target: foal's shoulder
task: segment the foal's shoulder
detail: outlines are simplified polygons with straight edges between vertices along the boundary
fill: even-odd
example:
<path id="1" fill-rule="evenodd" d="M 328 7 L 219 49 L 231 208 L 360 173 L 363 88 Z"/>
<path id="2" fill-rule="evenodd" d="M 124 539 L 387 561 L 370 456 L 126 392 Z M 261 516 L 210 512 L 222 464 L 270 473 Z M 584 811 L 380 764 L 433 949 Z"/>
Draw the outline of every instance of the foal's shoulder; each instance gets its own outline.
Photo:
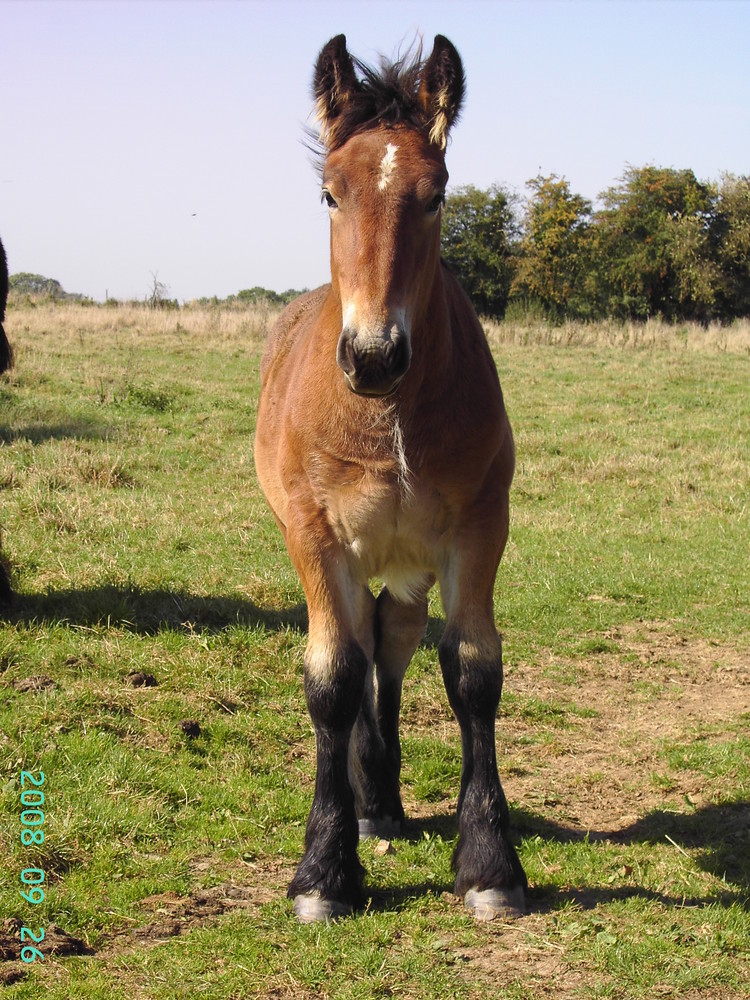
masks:
<path id="1" fill-rule="evenodd" d="M 268 335 L 261 363 L 261 381 L 264 383 L 270 364 L 281 355 L 287 353 L 298 335 L 318 313 L 330 290 L 330 283 L 298 296 L 284 308 Z"/>

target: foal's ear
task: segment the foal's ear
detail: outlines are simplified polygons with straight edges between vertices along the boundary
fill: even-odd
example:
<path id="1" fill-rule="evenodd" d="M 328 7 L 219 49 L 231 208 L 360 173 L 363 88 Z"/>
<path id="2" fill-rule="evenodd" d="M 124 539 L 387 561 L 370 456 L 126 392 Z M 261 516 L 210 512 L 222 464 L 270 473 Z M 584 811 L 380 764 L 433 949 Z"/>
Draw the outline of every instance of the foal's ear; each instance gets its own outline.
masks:
<path id="1" fill-rule="evenodd" d="M 321 140 L 330 147 L 336 127 L 336 121 L 353 95 L 360 89 L 352 59 L 346 48 L 346 38 L 344 34 L 340 34 L 329 41 L 320 52 L 316 63 L 313 84 L 317 117 L 321 124 Z"/>
<path id="2" fill-rule="evenodd" d="M 450 41 L 442 35 L 436 35 L 433 50 L 423 69 L 417 98 L 429 128 L 430 141 L 442 149 L 446 147 L 448 134 L 459 113 L 464 94 L 465 82 L 463 67 L 459 54 Z"/>

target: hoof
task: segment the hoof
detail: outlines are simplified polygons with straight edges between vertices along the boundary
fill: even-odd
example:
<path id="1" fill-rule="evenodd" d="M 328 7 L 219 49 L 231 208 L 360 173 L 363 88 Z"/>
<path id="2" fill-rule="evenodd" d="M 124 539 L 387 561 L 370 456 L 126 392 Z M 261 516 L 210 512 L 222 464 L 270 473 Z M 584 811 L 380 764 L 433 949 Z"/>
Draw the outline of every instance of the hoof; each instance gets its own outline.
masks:
<path id="1" fill-rule="evenodd" d="M 489 889 L 485 890 L 473 889 L 469 890 L 464 897 L 467 908 L 472 911 L 475 918 L 482 921 L 490 921 L 497 918 L 515 919 L 525 914 L 525 899 L 523 889 L 519 886 L 513 889 Z"/>
<path id="2" fill-rule="evenodd" d="M 293 911 L 300 922 L 304 924 L 332 920 L 350 915 L 354 910 L 351 906 L 336 901 L 323 899 L 317 894 L 305 894 L 294 897 Z"/>
<path id="3" fill-rule="evenodd" d="M 401 836 L 403 824 L 400 820 L 394 820 L 389 816 L 382 817 L 373 817 L 359 818 L 358 823 L 360 840 L 375 838 L 388 840 Z"/>

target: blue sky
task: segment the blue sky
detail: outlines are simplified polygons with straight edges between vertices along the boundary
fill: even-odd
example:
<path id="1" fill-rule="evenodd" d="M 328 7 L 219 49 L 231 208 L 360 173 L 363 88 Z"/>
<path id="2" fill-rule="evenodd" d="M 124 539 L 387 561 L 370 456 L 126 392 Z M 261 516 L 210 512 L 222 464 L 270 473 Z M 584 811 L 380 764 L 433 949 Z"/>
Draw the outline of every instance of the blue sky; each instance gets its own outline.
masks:
<path id="1" fill-rule="evenodd" d="M 327 212 L 320 206 L 317 178 L 301 139 L 310 108 L 310 81 L 316 53 L 331 36 L 344 31 L 352 52 L 370 62 L 423 34 L 426 51 L 438 31 L 451 39 L 463 56 L 468 84 L 465 110 L 447 152 L 452 185 L 498 183 L 522 194 L 528 178 L 554 172 L 568 178 L 574 191 L 592 199 L 618 179 L 627 163 L 692 168 L 700 179 L 718 179 L 722 172 L 750 173 L 750 4 L 741 0 L 600 2 L 496 0 L 451 2 L 283 0 L 248 2 L 140 2 L 0 0 L 0 92 L 3 96 L 0 143 L 0 229 L 12 272 L 33 271 L 61 281 L 63 288 L 95 297 L 145 297 L 156 274 L 178 300 L 229 294 L 258 284 L 278 290 L 321 284 L 328 276 Z"/>

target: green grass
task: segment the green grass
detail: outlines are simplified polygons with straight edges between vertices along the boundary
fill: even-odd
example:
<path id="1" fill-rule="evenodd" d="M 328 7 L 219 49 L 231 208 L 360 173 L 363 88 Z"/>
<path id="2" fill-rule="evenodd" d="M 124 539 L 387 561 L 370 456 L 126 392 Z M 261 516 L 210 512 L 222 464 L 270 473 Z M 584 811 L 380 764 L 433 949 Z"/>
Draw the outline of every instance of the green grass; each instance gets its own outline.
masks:
<path id="1" fill-rule="evenodd" d="M 435 647 L 440 630 L 440 597 L 432 595 L 428 633 L 407 677 L 403 705 L 404 795 L 413 823 L 386 855 L 362 844 L 371 900 L 364 915 L 326 927 L 297 926 L 283 895 L 300 851 L 314 780 L 313 740 L 300 681 L 306 621 L 302 590 L 257 485 L 252 458 L 260 353 L 268 316 L 216 310 L 158 314 L 139 310 L 30 307 L 10 309 L 7 325 L 18 367 L 0 382 L 0 520 L 18 602 L 0 626 L 0 897 L 3 917 L 74 935 L 89 946 L 90 955 L 50 954 L 32 967 L 5 962 L 20 978 L 1 979 L 10 998 L 347 997 L 559 997 L 748 996 L 750 864 L 747 714 L 724 703 L 700 716 L 705 701 L 748 684 L 748 355 L 720 341 L 690 351 L 671 343 L 535 339 L 494 344 L 518 451 L 510 540 L 496 588 L 496 617 L 505 639 L 506 684 L 498 725 L 499 760 L 530 885 L 530 914 L 513 925 L 476 926 L 450 891 L 461 742 L 442 689 Z M 21 845 L 20 770 L 45 771 L 44 844 Z M 46 899 L 34 907 L 19 897 L 20 872 L 33 866 L 45 871 Z M 680 695 L 701 684 L 695 716 L 686 714 Z M 153 675 L 154 686 L 133 686 L 135 672 Z M 199 903 L 218 886 L 223 903 Z"/>

